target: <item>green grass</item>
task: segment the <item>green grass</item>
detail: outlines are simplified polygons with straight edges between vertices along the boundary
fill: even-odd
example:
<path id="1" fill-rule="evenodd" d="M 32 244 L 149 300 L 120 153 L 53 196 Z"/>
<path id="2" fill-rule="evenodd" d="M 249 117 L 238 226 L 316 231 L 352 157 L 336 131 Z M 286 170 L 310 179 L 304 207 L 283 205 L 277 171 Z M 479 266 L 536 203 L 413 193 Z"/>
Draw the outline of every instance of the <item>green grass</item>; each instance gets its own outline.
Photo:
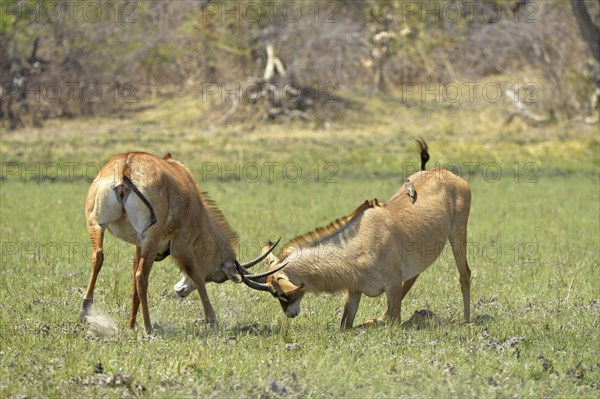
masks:
<path id="1" fill-rule="evenodd" d="M 537 128 L 492 122 L 500 113 L 494 108 L 481 108 L 477 114 L 464 107 L 407 106 L 370 97 L 365 106 L 378 112 L 360 121 L 358 116 L 348 115 L 348 124 L 337 122 L 327 129 L 319 125 L 211 125 L 197 112 L 176 110 L 200 103 L 172 101 L 122 118 L 50 122 L 44 127 L 3 134 L 1 145 L 3 166 L 0 187 L 0 397 L 121 397 L 125 396 L 176 397 L 466 397 L 597 397 L 600 393 L 600 313 L 599 222 L 600 180 L 597 127 L 572 122 Z M 340 332 L 342 295 L 307 295 L 298 318 L 287 320 L 274 298 L 231 283 L 209 285 L 208 292 L 220 322 L 219 329 L 206 328 L 198 294 L 183 300 L 173 297 L 172 286 L 180 277 L 170 259 L 153 266 L 149 293 L 151 318 L 163 331 L 147 337 L 140 328 L 132 332 L 126 329 L 130 301 L 132 248 L 108 235 L 105 242 L 106 260 L 95 291 L 95 306 L 118 322 L 119 337 L 106 339 L 87 338 L 87 326 L 77 321 L 82 297 L 90 272 L 90 251 L 83 213 L 85 194 L 95 167 L 116 152 L 139 149 L 157 153 L 170 152 L 191 167 L 202 188 L 208 190 L 240 237 L 239 255 L 244 261 L 256 255 L 256 248 L 264 241 L 282 236 L 285 241 L 352 211 L 361 201 L 375 197 L 385 200 L 400 186 L 403 174 L 417 165 L 413 138 L 422 134 L 428 141 L 433 163 L 457 162 L 472 187 L 473 201 L 469 226 L 469 258 L 473 273 L 472 316 L 490 320 L 468 324 L 463 323 L 458 273 L 448 252 L 421 276 L 404 302 L 403 321 L 417 309 L 431 309 L 441 322 L 426 329 L 387 327 Z M 358 322 L 379 316 L 386 298 L 363 298 L 357 317 Z M 55 184 L 53 164 L 63 172 Z M 259 179 L 250 167 L 253 162 L 261 168 Z M 303 173 L 297 181 L 294 171 L 299 167 Z"/>

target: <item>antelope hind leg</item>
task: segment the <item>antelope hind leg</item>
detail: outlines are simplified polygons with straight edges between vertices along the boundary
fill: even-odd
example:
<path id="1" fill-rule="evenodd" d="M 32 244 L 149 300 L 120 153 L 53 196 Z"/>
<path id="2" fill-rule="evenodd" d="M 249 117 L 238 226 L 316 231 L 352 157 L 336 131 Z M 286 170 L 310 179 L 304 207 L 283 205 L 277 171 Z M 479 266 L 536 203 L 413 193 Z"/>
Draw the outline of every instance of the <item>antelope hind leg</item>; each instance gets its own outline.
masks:
<path id="1" fill-rule="evenodd" d="M 387 302 L 387 309 L 384 313 L 385 316 L 384 320 L 380 320 L 391 324 L 400 322 L 401 310 L 402 294 L 403 290 L 404 282 L 399 283 L 390 287 L 386 290 Z"/>
<path id="2" fill-rule="evenodd" d="M 459 272 L 462 296 L 463 298 L 463 311 L 465 320 L 468 324 L 470 321 L 470 298 L 471 276 L 471 271 L 468 265 L 467 259 L 466 236 L 466 229 L 462 234 L 458 234 L 454 237 L 450 237 L 450 241 L 457 268 Z"/>
<path id="3" fill-rule="evenodd" d="M 400 288 L 399 295 L 399 302 L 400 302 L 399 306 L 401 306 L 401 303 L 406 295 L 410 290 L 414 284 L 419 275 L 418 275 L 408 280 L 403 281 Z M 378 319 L 369 321 L 364 324 L 374 324 L 379 325 L 384 324 L 389 320 L 390 296 L 388 293 L 388 306 Z M 398 315 L 398 323 L 399 321 L 399 313 Z"/>
<path id="4" fill-rule="evenodd" d="M 88 231 L 93 245 L 92 264 L 92 272 L 90 278 L 84 297 L 81 311 L 80 312 L 80 320 L 84 322 L 86 317 L 90 314 L 91 307 L 93 303 L 93 295 L 97 277 L 102 267 L 104 258 L 103 253 L 103 245 L 104 229 L 98 225 L 88 225 Z"/>
<path id="5" fill-rule="evenodd" d="M 129 328 L 132 329 L 135 327 L 137 315 L 139 309 L 140 301 L 137 289 L 136 273 L 139 265 L 141 247 L 136 246 L 134 252 L 133 264 L 132 275 L 132 302 L 130 314 L 129 324 Z"/>
<path id="6" fill-rule="evenodd" d="M 139 302 L 142 308 L 142 312 L 145 329 L 147 333 L 151 333 L 152 329 L 147 295 L 149 274 L 153 264 L 155 254 L 142 249 L 137 270 L 135 273 L 135 281 L 137 293 L 139 298 Z M 135 322 L 135 317 L 133 311 L 136 310 L 132 308 L 132 312 L 129 323 L 129 327 L 133 329 Z"/>

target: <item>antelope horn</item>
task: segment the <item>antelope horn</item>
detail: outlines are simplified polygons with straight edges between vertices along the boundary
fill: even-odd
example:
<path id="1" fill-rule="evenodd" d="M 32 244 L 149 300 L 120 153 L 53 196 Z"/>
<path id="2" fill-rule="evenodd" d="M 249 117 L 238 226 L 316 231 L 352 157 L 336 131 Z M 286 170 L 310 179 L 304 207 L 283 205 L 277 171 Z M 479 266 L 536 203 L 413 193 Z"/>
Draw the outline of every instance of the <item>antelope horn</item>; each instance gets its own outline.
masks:
<path id="1" fill-rule="evenodd" d="M 243 278 L 260 282 L 266 282 L 265 278 L 279 271 L 285 267 L 286 265 L 287 267 L 288 262 L 285 262 L 280 266 L 273 270 L 268 271 L 263 273 L 252 275 L 243 275 Z M 260 280 L 263 279 L 263 281 Z"/>
<path id="2" fill-rule="evenodd" d="M 263 291 L 271 293 L 273 293 L 272 289 L 271 288 L 268 284 L 264 283 L 259 283 L 255 281 L 251 280 L 245 278 L 245 276 L 242 276 L 242 281 L 243 281 L 245 285 L 256 290 Z"/>
<path id="3" fill-rule="evenodd" d="M 237 262 L 238 270 L 242 275 L 246 275 L 251 273 L 246 269 L 251 267 L 260 262 L 270 254 L 271 252 L 277 245 L 280 242 L 281 238 L 281 236 L 276 242 L 272 244 L 266 252 L 253 260 L 248 262 L 244 264 L 239 264 L 239 262 Z"/>

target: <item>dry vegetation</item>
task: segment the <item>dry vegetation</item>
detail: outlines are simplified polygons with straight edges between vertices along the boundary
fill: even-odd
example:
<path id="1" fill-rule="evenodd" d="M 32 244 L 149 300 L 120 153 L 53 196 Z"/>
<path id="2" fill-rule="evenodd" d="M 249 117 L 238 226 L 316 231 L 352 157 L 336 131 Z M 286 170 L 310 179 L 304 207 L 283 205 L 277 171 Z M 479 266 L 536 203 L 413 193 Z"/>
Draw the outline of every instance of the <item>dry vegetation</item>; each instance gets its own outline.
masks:
<path id="1" fill-rule="evenodd" d="M 512 77 L 503 90 L 520 89 L 520 99 L 544 122 L 590 115 L 596 106 L 591 99 L 600 81 L 598 67 L 588 49 L 567 1 L 538 2 L 526 0 L 464 1 L 382 1 L 252 2 L 245 4 L 220 1 L 139 2 L 117 1 L 108 3 L 12 1 L 4 2 L 0 39 L 3 97 L 1 110 L 3 127 L 40 126 L 49 118 L 101 115 L 121 115 L 135 103 L 163 96 L 190 95 L 212 103 L 216 110 L 213 120 L 235 122 L 254 118 L 261 121 L 269 117 L 269 107 L 286 107 L 285 98 L 253 98 L 255 86 L 249 83 L 263 77 L 268 63 L 266 47 L 272 45 L 285 66 L 285 76 L 270 76 L 267 81 L 276 88 L 261 95 L 285 96 L 290 85 L 304 88 L 303 96 L 320 99 L 311 103 L 309 112 L 279 113 L 285 118 L 331 119 L 329 101 L 339 94 L 350 96 L 377 93 L 401 94 L 416 86 L 423 88 L 483 81 L 497 76 Z M 600 8 L 597 2 L 585 1 L 592 23 L 599 25 Z M 236 119 L 221 118 L 232 106 L 235 92 L 245 107 L 236 108 Z M 464 87 L 463 98 L 469 90 Z"/>

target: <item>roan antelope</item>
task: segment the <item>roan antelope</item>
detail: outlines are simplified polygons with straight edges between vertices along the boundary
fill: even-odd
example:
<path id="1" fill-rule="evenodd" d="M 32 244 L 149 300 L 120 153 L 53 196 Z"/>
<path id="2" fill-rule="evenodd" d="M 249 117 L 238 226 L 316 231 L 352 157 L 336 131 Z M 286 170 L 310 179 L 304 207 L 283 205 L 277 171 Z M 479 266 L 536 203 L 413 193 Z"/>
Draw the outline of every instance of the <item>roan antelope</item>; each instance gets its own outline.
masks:
<path id="1" fill-rule="evenodd" d="M 271 275 L 266 279 L 255 281 L 244 278 L 244 282 L 252 288 L 269 292 L 278 299 L 287 317 L 294 317 L 299 314 L 301 300 L 306 292 L 345 292 L 345 303 L 341 325 L 342 330 L 352 327 L 362 294 L 373 297 L 385 292 L 387 297 L 387 308 L 376 322 L 400 322 L 401 302 L 420 274 L 438 258 L 449 240 L 460 276 L 465 320 L 470 322 L 470 289 L 471 273 L 467 263 L 467 224 L 471 199 L 470 188 L 464 180 L 444 169 L 424 170 L 429 156 L 426 143 L 419 140 L 422 170 L 409 177 L 414 189 L 414 195 L 408 196 L 405 183 L 385 204 L 376 200 L 366 201 L 351 214 L 328 225 L 294 239 L 283 248 L 279 258 L 270 253 L 264 261 L 270 263 L 269 271 L 277 270 L 282 264 L 287 263 L 287 267 Z"/>
<path id="2" fill-rule="evenodd" d="M 138 310 L 141 303 L 145 330 L 151 332 L 151 324 L 147 299 L 148 277 L 154 261 L 159 261 L 171 255 L 180 269 L 197 287 L 203 305 L 206 321 L 216 325 L 217 319 L 204 286 L 206 282 L 222 283 L 228 279 L 238 282 L 242 281 L 241 273 L 252 279 L 260 279 L 266 274 L 251 276 L 246 269 L 261 261 L 266 254 L 241 266 L 237 260 L 234 248 L 238 238 L 217 207 L 199 190 L 189 169 L 168 154 L 163 158 L 140 152 L 132 152 L 115 156 L 104 165 L 89 188 L 86 201 L 86 213 L 87 227 L 93 245 L 92 271 L 80 314 L 82 321 L 90 314 L 96 280 L 103 263 L 103 237 L 106 229 L 122 240 L 134 244 L 132 304 L 128 327 L 134 328 Z"/>

